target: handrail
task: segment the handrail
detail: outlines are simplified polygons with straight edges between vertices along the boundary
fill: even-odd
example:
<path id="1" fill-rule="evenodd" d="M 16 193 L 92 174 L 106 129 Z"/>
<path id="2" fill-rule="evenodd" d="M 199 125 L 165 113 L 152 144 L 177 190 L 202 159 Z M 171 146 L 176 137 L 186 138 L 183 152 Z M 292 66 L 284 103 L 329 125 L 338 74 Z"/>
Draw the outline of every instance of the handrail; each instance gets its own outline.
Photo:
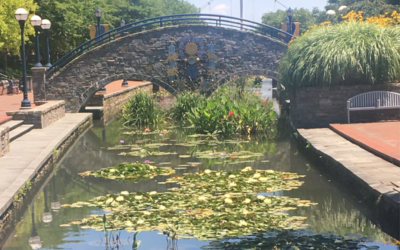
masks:
<path id="1" fill-rule="evenodd" d="M 156 24 L 162 27 L 166 24 L 170 23 L 183 21 L 186 24 L 190 24 L 195 23 L 211 25 L 231 27 L 258 33 L 280 39 L 282 38 L 282 34 L 291 38 L 291 39 L 296 37 L 286 32 L 271 26 L 244 19 L 222 15 L 193 13 L 195 14 L 177 14 L 155 17 L 133 22 L 116 28 L 85 42 L 66 54 L 53 64 L 47 71 L 48 72 L 47 77 L 49 77 L 70 62 L 82 54 L 107 42 L 110 42 L 116 39 L 117 34 L 124 34 L 128 33 L 131 34 L 142 31 L 141 27 L 153 28 L 152 25 Z M 135 31 L 135 29 L 140 29 L 139 31 Z"/>

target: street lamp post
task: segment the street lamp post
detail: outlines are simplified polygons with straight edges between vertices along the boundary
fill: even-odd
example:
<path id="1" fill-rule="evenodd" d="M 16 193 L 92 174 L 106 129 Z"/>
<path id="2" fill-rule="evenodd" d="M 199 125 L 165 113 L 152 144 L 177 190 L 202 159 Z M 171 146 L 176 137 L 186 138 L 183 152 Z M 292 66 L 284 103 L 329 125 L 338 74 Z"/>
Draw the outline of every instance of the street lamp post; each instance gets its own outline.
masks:
<path id="1" fill-rule="evenodd" d="M 21 107 L 31 107 L 31 103 L 28 99 L 27 86 L 26 65 L 25 47 L 24 36 L 24 29 L 25 21 L 27 20 L 28 16 L 28 12 L 23 8 L 18 8 L 15 13 L 15 17 L 18 22 L 19 22 L 21 30 L 21 34 L 22 54 L 22 61 L 23 79 L 22 77 L 23 83 L 23 98 L 24 98 L 21 104 Z"/>
<path id="2" fill-rule="evenodd" d="M 102 12 L 99 7 L 98 7 L 96 11 L 95 10 L 95 14 L 97 19 L 97 36 L 99 36 L 101 31 L 100 27 L 100 23 Z"/>
<path id="3" fill-rule="evenodd" d="M 102 12 L 99 7 L 98 7 L 96 11 L 95 10 L 95 14 L 97 19 L 97 36 L 99 37 L 101 32 L 100 23 Z M 106 88 L 104 87 L 99 90 L 103 91 L 106 91 Z"/>
<path id="4" fill-rule="evenodd" d="M 42 22 L 41 26 L 44 31 L 45 35 L 46 45 L 46 57 L 47 61 L 45 67 L 50 68 L 52 66 L 50 62 L 50 56 L 49 41 L 49 37 L 48 32 L 49 34 L 49 30 L 51 27 L 51 22 L 47 19 L 43 19 Z"/>
<path id="5" fill-rule="evenodd" d="M 35 30 L 35 38 L 36 52 L 35 50 L 36 58 L 36 64 L 33 66 L 38 67 L 42 67 L 42 65 L 40 62 L 40 55 L 39 40 L 39 36 L 38 32 L 39 32 L 42 21 L 40 16 L 36 15 L 32 16 L 30 21 Z"/>
<path id="6" fill-rule="evenodd" d="M 289 34 L 293 35 L 292 25 L 292 21 L 293 11 L 289 6 L 289 9 L 287 11 L 287 15 L 289 20 L 288 33 L 291 33 Z"/>

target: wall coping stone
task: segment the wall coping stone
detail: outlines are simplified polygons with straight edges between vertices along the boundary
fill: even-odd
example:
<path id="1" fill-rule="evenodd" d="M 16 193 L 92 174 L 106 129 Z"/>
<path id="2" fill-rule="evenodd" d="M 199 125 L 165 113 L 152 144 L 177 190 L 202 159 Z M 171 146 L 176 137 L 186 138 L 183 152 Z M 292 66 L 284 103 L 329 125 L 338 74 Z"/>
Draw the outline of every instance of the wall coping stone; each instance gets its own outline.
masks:
<path id="1" fill-rule="evenodd" d="M 124 93 L 127 92 L 128 92 L 134 89 L 139 88 L 150 85 L 153 83 L 146 81 L 148 82 L 145 82 L 141 84 L 134 86 L 128 87 L 123 89 L 109 94 L 103 95 L 103 99 L 107 99 Z"/>
<path id="2" fill-rule="evenodd" d="M 59 101 L 49 101 L 39 102 L 37 103 L 39 106 L 29 109 L 18 110 L 14 111 L 8 111 L 5 113 L 9 116 L 20 115 L 31 115 L 35 113 L 47 113 L 51 111 L 60 107 L 65 106 L 65 101 L 61 100 Z"/>

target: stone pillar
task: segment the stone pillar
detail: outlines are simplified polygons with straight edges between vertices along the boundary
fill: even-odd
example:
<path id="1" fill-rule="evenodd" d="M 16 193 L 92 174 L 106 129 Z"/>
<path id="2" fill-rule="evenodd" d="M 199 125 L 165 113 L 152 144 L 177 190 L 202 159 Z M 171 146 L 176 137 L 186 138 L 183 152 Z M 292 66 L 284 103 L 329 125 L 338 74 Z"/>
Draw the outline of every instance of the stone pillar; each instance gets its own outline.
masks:
<path id="1" fill-rule="evenodd" d="M 30 70 L 32 70 L 33 91 L 34 97 L 34 103 L 36 103 L 40 101 L 45 101 L 46 99 L 45 87 L 46 81 L 46 68 L 44 67 L 34 67 Z"/>

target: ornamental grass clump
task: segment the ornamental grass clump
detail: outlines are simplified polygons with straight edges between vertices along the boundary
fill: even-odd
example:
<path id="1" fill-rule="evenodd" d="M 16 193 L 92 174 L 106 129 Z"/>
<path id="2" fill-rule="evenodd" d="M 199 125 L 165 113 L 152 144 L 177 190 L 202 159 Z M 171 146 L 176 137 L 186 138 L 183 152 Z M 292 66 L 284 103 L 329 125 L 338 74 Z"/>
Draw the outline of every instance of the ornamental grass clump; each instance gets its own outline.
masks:
<path id="1" fill-rule="evenodd" d="M 122 108 L 122 112 L 121 117 L 125 125 L 138 125 L 157 124 L 164 123 L 166 116 L 164 111 L 159 105 L 148 93 L 140 91 L 125 104 Z"/>
<path id="2" fill-rule="evenodd" d="M 400 69 L 400 27 L 384 27 L 375 23 L 355 22 L 340 23 L 342 24 L 324 26 L 311 30 L 306 34 L 293 41 L 289 47 L 279 66 L 279 73 L 286 88 L 292 88 L 296 86 L 323 86 L 346 85 L 362 85 L 383 84 L 391 82 L 399 79 Z"/>

